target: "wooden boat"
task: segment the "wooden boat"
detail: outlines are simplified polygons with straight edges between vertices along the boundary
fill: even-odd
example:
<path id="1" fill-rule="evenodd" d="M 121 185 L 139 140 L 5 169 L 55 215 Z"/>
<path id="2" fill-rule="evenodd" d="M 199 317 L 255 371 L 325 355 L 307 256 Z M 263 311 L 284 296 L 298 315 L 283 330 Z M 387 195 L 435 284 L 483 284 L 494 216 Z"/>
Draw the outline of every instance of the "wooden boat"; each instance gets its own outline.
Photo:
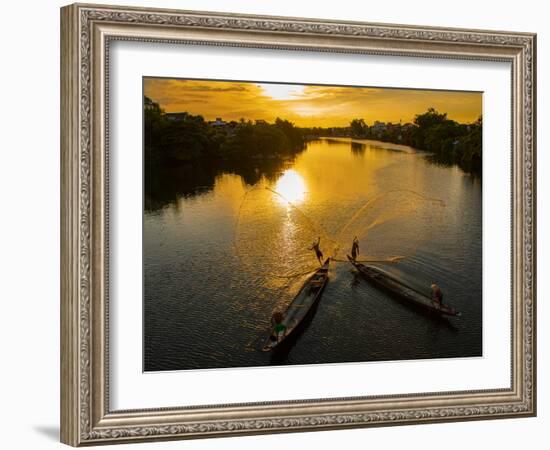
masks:
<path id="1" fill-rule="evenodd" d="M 444 304 L 440 304 L 429 297 L 419 292 L 404 284 L 390 275 L 375 267 L 362 264 L 355 261 L 348 255 L 349 260 L 362 276 L 377 287 L 385 291 L 406 302 L 432 312 L 442 315 L 454 316 L 458 316 L 461 314 L 453 308 Z"/>
<path id="2" fill-rule="evenodd" d="M 283 314 L 283 319 L 281 323 L 284 327 L 284 331 L 280 331 L 277 337 L 276 326 L 273 326 L 267 340 L 263 346 L 262 351 L 267 352 L 283 346 L 284 343 L 288 343 L 297 333 L 298 329 L 304 324 L 306 318 L 313 312 L 314 308 L 320 299 L 323 291 L 328 281 L 328 275 L 330 258 L 327 258 L 322 267 L 318 269 L 309 277 Z M 273 341 L 272 337 L 276 338 Z"/>

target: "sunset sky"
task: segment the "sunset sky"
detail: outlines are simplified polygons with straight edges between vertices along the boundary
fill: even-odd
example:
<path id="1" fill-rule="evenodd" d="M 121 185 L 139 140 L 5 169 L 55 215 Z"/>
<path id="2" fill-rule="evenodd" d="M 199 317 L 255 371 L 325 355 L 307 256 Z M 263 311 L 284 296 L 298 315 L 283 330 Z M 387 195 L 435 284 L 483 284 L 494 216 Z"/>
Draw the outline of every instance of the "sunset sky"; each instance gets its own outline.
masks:
<path id="1" fill-rule="evenodd" d="M 266 83 L 144 78 L 144 94 L 159 104 L 167 112 L 188 112 L 195 115 L 202 115 L 207 120 L 214 120 L 217 116 L 227 121 L 244 119 L 273 121 L 277 117 L 292 121 L 298 126 L 308 127 L 313 126 L 327 127 L 336 126 L 347 126 L 353 118 L 363 118 L 370 126 L 375 120 L 397 123 L 412 122 L 415 115 L 425 112 L 430 106 L 441 112 L 446 112 L 449 118 L 462 123 L 474 122 L 482 113 L 482 93 L 376 88 L 367 88 L 309 85 L 273 84 Z"/>

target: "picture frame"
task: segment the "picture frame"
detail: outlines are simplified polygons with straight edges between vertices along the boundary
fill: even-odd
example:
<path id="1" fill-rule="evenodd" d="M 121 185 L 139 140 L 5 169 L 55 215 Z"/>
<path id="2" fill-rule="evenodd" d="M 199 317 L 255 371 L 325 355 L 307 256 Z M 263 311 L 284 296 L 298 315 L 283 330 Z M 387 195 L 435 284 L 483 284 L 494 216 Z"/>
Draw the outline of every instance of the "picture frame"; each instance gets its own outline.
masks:
<path id="1" fill-rule="evenodd" d="M 529 33 L 425 27 L 219 13 L 75 4 L 61 8 L 61 441 L 73 446 L 270 433 L 535 416 L 536 412 L 536 52 L 536 35 Z M 504 388 L 316 399 L 192 406 L 113 410 L 110 405 L 109 296 L 110 270 L 109 213 L 109 132 L 109 81 L 110 45 L 116 41 L 153 42 L 161 44 L 206 45 L 228 47 L 457 60 L 469 62 L 492 61 L 509 63 L 511 68 L 511 222 L 510 387 Z"/>

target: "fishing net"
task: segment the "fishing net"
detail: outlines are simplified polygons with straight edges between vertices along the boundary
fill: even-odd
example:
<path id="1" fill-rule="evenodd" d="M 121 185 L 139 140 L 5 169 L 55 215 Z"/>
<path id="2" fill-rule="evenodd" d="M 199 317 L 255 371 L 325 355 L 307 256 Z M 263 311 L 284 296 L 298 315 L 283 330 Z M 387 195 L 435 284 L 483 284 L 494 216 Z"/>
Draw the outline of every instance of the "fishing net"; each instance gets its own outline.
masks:
<path id="1" fill-rule="evenodd" d="M 291 280 L 312 272 L 319 264 L 311 247 L 313 242 L 321 237 L 320 246 L 322 252 L 334 247 L 335 241 L 323 230 L 322 226 L 310 218 L 308 212 L 286 199 L 284 195 L 270 188 L 268 184 L 263 182 L 246 192 L 239 211 L 235 229 L 234 247 L 242 267 L 249 275 L 261 278 L 272 288 L 287 286 Z M 331 255 L 326 253 L 325 258 Z"/>
<path id="2" fill-rule="evenodd" d="M 336 238 L 335 258 L 345 258 L 345 254 L 351 254 L 351 242 L 356 236 L 360 243 L 360 259 L 364 261 L 381 262 L 396 262 L 402 259 L 415 254 L 419 246 L 429 240 L 436 229 L 442 224 L 445 207 L 444 202 L 438 199 L 424 196 L 414 191 L 402 190 L 397 190 L 374 195 L 355 211 L 348 222 L 341 229 Z"/>
<path id="3" fill-rule="evenodd" d="M 351 254 L 351 245 L 355 236 L 359 240 L 360 250 L 359 260 L 375 262 L 396 262 L 415 253 L 419 246 L 429 238 L 434 229 L 442 221 L 445 205 L 441 200 L 424 196 L 414 191 L 398 190 L 373 195 L 364 201 L 360 201 L 348 212 L 336 205 L 331 209 L 343 214 L 342 224 L 336 227 L 336 232 L 327 232 L 322 221 L 318 220 L 319 214 L 310 209 L 308 198 L 299 198 L 293 202 L 282 193 L 277 191 L 266 181 L 262 181 L 244 194 L 235 227 L 235 251 L 245 272 L 266 287 L 275 290 L 285 288 L 319 267 L 312 245 L 320 236 L 320 247 L 323 253 L 323 259 L 330 256 L 336 261 L 347 261 L 346 254 Z"/>

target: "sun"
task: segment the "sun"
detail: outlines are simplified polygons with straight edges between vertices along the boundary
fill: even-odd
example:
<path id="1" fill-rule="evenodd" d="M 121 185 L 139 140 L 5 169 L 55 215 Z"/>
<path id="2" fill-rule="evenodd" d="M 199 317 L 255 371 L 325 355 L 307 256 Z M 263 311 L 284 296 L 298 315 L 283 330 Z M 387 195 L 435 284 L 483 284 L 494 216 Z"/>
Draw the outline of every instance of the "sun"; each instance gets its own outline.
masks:
<path id="1" fill-rule="evenodd" d="M 278 195 L 276 197 L 281 204 L 288 206 L 289 204 L 294 205 L 303 202 L 307 193 L 307 188 L 303 178 L 299 173 L 292 169 L 289 169 L 284 172 L 275 185 L 275 190 Z"/>
<path id="2" fill-rule="evenodd" d="M 295 99 L 303 94 L 304 90 L 304 86 L 300 85 L 280 84 L 258 84 L 259 87 L 262 88 L 265 94 L 275 100 L 291 100 Z"/>

